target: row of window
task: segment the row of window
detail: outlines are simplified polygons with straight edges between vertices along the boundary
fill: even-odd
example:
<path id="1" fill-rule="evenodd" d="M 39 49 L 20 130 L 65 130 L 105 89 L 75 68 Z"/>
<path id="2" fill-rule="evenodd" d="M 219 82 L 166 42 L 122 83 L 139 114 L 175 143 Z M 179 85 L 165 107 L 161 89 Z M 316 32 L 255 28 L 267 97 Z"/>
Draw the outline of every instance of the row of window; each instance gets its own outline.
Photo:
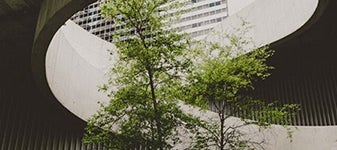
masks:
<path id="1" fill-rule="evenodd" d="M 120 26 L 116 26 L 112 25 L 114 24 L 113 20 L 104 20 L 104 18 L 100 15 L 101 11 L 98 8 L 102 0 L 90 5 L 81 12 L 78 13 L 74 15 L 71 19 L 85 29 L 93 34 L 98 36 L 106 40 L 111 42 L 112 38 L 111 32 L 117 31 L 122 29 L 124 28 Z M 187 30 L 185 29 L 193 28 L 222 21 L 222 19 L 227 18 L 225 17 L 221 17 L 219 18 L 213 19 L 200 22 L 189 25 L 178 27 L 178 31 Z M 182 18 L 181 22 L 182 21 L 186 21 L 193 20 L 198 18 L 205 17 L 220 13 L 225 12 L 227 8 L 222 8 L 220 9 L 211 11 L 187 17 Z M 203 9 L 220 5 L 226 2 L 226 0 L 221 0 L 214 2 L 195 7 L 189 9 L 185 11 L 189 12 Z M 208 29 L 204 30 L 198 31 L 191 33 L 190 33 L 193 37 L 210 32 L 208 31 L 212 29 Z M 206 1 L 204 0 L 191 0 L 192 3 L 198 3 L 196 2 Z"/>
<path id="2" fill-rule="evenodd" d="M 98 25 L 99 21 L 103 21 L 104 23 L 104 18 L 100 16 L 93 16 L 93 17 L 82 19 L 74 19 L 72 20 L 78 24 L 78 25 L 87 24 L 93 22 L 95 22 L 96 24 L 96 21 Z"/>
<path id="3" fill-rule="evenodd" d="M 218 6 L 222 4 L 225 4 L 226 2 L 226 0 L 219 0 L 221 1 L 217 1 L 215 2 L 209 3 L 195 7 L 189 8 L 190 9 L 178 10 L 181 11 L 188 12 L 192 12 L 208 8 Z M 175 13 L 177 12 L 172 12 L 167 14 L 164 13 L 163 15 L 166 16 L 170 16 Z"/>
<path id="4" fill-rule="evenodd" d="M 104 29 L 103 32 L 99 32 L 95 33 L 97 34 L 93 33 L 97 36 L 109 42 L 112 42 L 113 40 L 113 34 L 110 33 L 112 32 L 104 33 Z M 189 33 L 189 34 L 191 37 L 195 37 L 199 36 L 204 35 L 212 31 L 213 29 L 214 28 L 209 28 L 207 29 L 201 30 Z M 135 31 L 131 31 L 129 32 L 133 32 Z"/>
<path id="5" fill-rule="evenodd" d="M 226 8 L 221 8 L 223 9 L 220 9 L 212 11 L 199 14 L 191 16 L 185 17 L 181 19 L 181 22 L 183 22 L 191 20 L 195 20 L 195 19 L 209 16 L 221 13 L 226 11 Z"/>
<path id="6" fill-rule="evenodd" d="M 201 2 L 206 0 L 191 0 L 192 3 L 196 3 Z"/>
<path id="7" fill-rule="evenodd" d="M 227 1 L 225 0 L 220 0 L 222 1 L 217 1 L 215 2 L 202 5 L 195 7 L 193 7 L 184 11 L 188 12 L 191 12 L 207 8 L 217 6 L 225 3 Z"/>
<path id="8" fill-rule="evenodd" d="M 82 10 L 86 10 L 99 7 L 99 6 L 102 2 L 102 0 L 98 0 L 98 1 L 92 4 L 91 4 L 87 7 Z"/>
<path id="9" fill-rule="evenodd" d="M 228 16 L 225 16 L 223 17 L 213 19 L 200 22 L 199 22 L 192 24 L 184 26 L 183 26 L 176 28 L 179 30 L 177 31 L 182 31 L 192 28 L 194 28 L 202 26 L 209 24 L 211 24 L 215 23 L 220 22 Z"/>
<path id="10" fill-rule="evenodd" d="M 84 11 L 79 13 L 73 16 L 81 18 L 89 17 L 92 17 L 93 15 L 98 16 L 102 16 L 100 15 L 101 11 L 102 10 L 95 10 L 91 12 L 86 12 Z"/>
<path id="11" fill-rule="evenodd" d="M 199 36 L 204 35 L 212 31 L 214 29 L 212 28 L 208 28 L 210 29 L 206 29 L 202 30 L 189 33 L 189 34 L 191 37 L 195 37 Z M 94 34 L 101 38 L 109 42 L 112 42 L 113 40 L 113 34 L 108 34 L 103 32 L 101 33 Z"/>
<path id="12" fill-rule="evenodd" d="M 192 37 L 196 37 L 202 35 L 204 35 L 212 31 L 214 29 L 212 28 L 208 28 L 210 29 L 206 29 L 193 32 L 192 32 L 188 34 Z"/>
<path id="13" fill-rule="evenodd" d="M 105 32 L 110 33 L 110 32 L 114 32 L 115 30 L 119 30 L 124 29 L 124 26 L 112 26 L 114 27 L 105 28 L 107 29 L 102 29 L 98 31 L 94 31 L 91 33 L 95 35 L 102 34 Z M 100 29 L 99 27 L 98 29 Z"/>
<path id="14" fill-rule="evenodd" d="M 83 28 L 89 31 L 91 31 L 91 33 L 100 37 L 103 39 L 111 42 L 112 40 L 112 35 L 108 35 L 105 33 L 111 33 L 117 30 L 120 30 L 125 28 L 122 26 L 114 26 L 106 28 L 97 28 L 99 30 L 94 30 L 95 28 L 91 28 L 90 26 L 86 25 L 83 26 Z M 227 17 L 220 17 L 222 18 L 217 18 L 201 22 L 196 23 L 191 25 L 184 26 L 183 30 L 182 28 L 177 29 L 180 31 L 185 30 L 187 30 L 186 29 L 198 27 L 209 24 L 220 22 Z M 211 29 L 205 29 L 207 30 L 202 30 L 190 33 L 191 36 L 194 37 L 208 33 Z M 109 21 L 108 23 L 110 23 Z M 131 30 L 130 32 L 132 32 Z"/>

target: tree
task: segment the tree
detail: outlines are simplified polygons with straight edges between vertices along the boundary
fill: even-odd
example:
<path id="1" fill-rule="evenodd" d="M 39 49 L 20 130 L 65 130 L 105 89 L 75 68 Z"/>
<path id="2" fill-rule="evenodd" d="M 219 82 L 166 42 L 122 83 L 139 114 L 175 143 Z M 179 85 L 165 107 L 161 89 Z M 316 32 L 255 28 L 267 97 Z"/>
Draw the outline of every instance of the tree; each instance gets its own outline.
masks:
<path id="1" fill-rule="evenodd" d="M 178 5 L 172 0 L 109 0 L 101 6 L 103 16 L 114 20 L 115 26 L 121 28 L 114 38 L 114 43 L 118 49 L 117 53 L 111 51 L 111 53 L 118 57 L 117 62 L 111 70 L 111 77 L 108 83 L 102 86 L 100 90 L 106 91 L 110 99 L 110 103 L 106 106 L 102 105 L 102 109 L 88 121 L 84 139 L 84 143 L 101 143 L 105 146 L 112 149 L 134 149 L 139 145 L 152 149 L 167 149 L 172 148 L 179 140 L 179 130 L 189 126 L 189 124 L 195 120 L 192 116 L 184 113 L 177 104 L 178 99 L 176 95 L 181 85 L 180 79 L 182 74 L 186 72 L 191 62 L 187 57 L 186 51 L 188 43 L 183 34 L 178 34 L 171 30 L 167 30 L 166 20 L 169 15 L 162 13 Z"/>
<path id="2" fill-rule="evenodd" d="M 295 113 L 299 106 L 295 104 L 286 104 L 278 107 L 276 103 L 266 103 L 249 95 L 247 91 L 254 89 L 254 81 L 263 80 L 270 75 L 269 71 L 274 68 L 266 64 L 267 59 L 273 54 L 273 50 L 271 50 L 266 46 L 252 50 L 253 46 L 251 41 L 245 35 L 249 29 L 247 23 L 243 21 L 242 28 L 238 29 L 232 34 L 223 34 L 221 42 L 228 44 L 221 45 L 214 42 L 202 42 L 202 47 L 198 53 L 199 57 L 195 60 L 191 73 L 187 78 L 186 86 L 184 87 L 181 99 L 190 104 L 206 109 L 212 106 L 214 111 L 217 115 L 217 120 L 209 121 L 203 121 L 199 122 L 194 139 L 193 147 L 199 149 L 208 149 L 215 147 L 220 150 L 229 149 L 241 149 L 246 148 L 250 149 L 263 148 L 262 144 L 264 140 L 258 140 L 245 137 L 244 128 L 251 125 L 256 125 L 262 129 L 269 127 L 273 124 L 280 124 L 285 126 L 289 124 L 292 117 Z M 233 115 L 241 118 L 240 122 L 233 123 Z"/>

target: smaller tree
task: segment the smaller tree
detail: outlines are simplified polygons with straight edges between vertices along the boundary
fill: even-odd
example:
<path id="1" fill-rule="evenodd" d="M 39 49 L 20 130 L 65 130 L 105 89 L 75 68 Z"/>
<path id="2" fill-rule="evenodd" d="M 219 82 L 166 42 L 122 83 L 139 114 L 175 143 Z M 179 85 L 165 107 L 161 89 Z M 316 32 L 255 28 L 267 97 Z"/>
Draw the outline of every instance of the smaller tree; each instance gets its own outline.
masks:
<path id="1" fill-rule="evenodd" d="M 209 121 L 202 121 L 197 123 L 200 129 L 197 129 L 194 139 L 193 147 L 200 149 L 208 149 L 215 147 L 220 150 L 228 149 L 257 148 L 262 148 L 263 140 L 258 141 L 255 139 L 245 138 L 244 127 L 251 125 L 256 125 L 261 128 L 265 128 L 269 127 L 273 124 L 277 124 L 288 125 L 291 118 L 295 114 L 294 112 L 298 109 L 298 105 L 292 104 L 283 105 L 279 107 L 274 103 L 266 103 L 258 99 L 255 99 L 249 96 L 246 91 L 254 88 L 254 82 L 258 80 L 263 80 L 270 75 L 269 70 L 274 68 L 266 64 L 266 60 L 274 53 L 266 46 L 251 50 L 252 45 L 250 40 L 244 36 L 248 30 L 247 24 L 243 21 L 243 29 L 237 29 L 235 34 L 227 34 L 224 36 L 219 36 L 228 44 L 224 46 L 215 43 L 205 42 L 202 43 L 202 49 L 198 52 L 201 57 L 195 59 L 195 66 L 193 66 L 191 74 L 187 78 L 187 83 L 182 95 L 183 99 L 188 103 L 208 110 L 210 105 L 212 109 L 217 115 L 217 120 Z M 233 115 L 241 118 L 240 122 L 233 122 Z"/>

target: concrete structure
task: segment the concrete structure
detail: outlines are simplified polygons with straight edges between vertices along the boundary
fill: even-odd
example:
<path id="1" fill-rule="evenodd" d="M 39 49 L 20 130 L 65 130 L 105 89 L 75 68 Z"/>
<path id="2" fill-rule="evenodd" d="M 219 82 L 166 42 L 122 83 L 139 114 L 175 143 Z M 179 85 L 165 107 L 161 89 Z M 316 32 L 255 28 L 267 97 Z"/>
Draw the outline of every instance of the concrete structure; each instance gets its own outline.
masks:
<path id="1" fill-rule="evenodd" d="M 237 13 L 238 12 L 242 9 L 246 7 L 255 1 L 256 0 L 228 0 L 228 9 L 229 7 L 228 12 L 229 16 L 230 16 Z"/>
<path id="2" fill-rule="evenodd" d="M 85 146 L 81 144 L 81 137 L 85 123 L 65 109 L 49 91 L 49 87 L 47 81 L 44 87 L 37 79 L 45 80 L 45 67 L 44 62 L 41 66 L 35 65 L 36 69 L 35 72 L 37 76 L 33 75 L 32 62 L 33 59 L 38 60 L 37 57 L 44 61 L 45 57 L 45 53 L 54 33 L 58 30 L 70 16 L 94 1 L 86 0 L 32 0 L 28 1 L 24 0 L 6 0 L 0 2 L 0 17 L 1 21 L 0 28 L 0 48 L 1 52 L 0 57 L 0 67 L 1 71 L 0 76 L 0 150 L 29 150 L 44 149 L 48 150 L 71 149 L 79 149 L 90 148 L 94 146 Z M 33 52 L 33 46 L 35 50 L 41 49 L 39 54 L 36 50 L 34 56 Z"/>
<path id="3" fill-rule="evenodd" d="M 98 87 L 108 80 L 108 73 L 111 62 L 109 60 L 108 49 L 116 49 L 112 44 L 93 35 L 71 21 L 67 21 L 59 30 L 55 35 L 50 45 L 49 46 L 46 58 L 46 73 L 49 85 L 53 93 L 62 104 L 76 115 L 85 120 L 89 118 L 99 107 L 99 102 L 108 102 L 106 96 L 102 93 L 98 91 Z"/>
<path id="4" fill-rule="evenodd" d="M 48 50 L 46 66 L 48 81 L 53 92 L 57 96 L 61 103 L 76 115 L 85 120 L 95 113 L 98 107 L 98 102 L 106 102 L 100 93 L 87 92 L 92 91 L 96 92 L 95 88 L 102 83 L 102 79 L 107 72 L 106 64 L 108 64 L 108 59 L 104 54 L 107 48 L 110 44 L 92 35 L 71 22 L 67 22 L 58 32 L 55 36 Z M 298 7 L 287 7 L 286 3 L 290 3 L 290 1 L 281 0 L 279 1 L 274 1 L 272 7 L 267 0 L 257 0 L 254 4 L 247 7 L 240 12 L 224 21 L 214 30 L 218 33 L 225 31 L 229 32 L 234 27 L 239 26 L 241 22 L 240 18 L 244 18 L 248 21 L 255 25 L 248 34 L 252 37 L 257 44 L 263 45 L 277 41 L 281 38 L 285 37 L 301 28 L 306 23 L 310 20 L 319 4 L 318 1 L 309 1 L 305 0 L 294 2 L 291 4 Z M 298 125 L 298 129 L 294 134 L 293 142 L 291 144 L 286 137 L 286 131 L 279 126 L 275 126 L 267 132 L 262 135 L 268 139 L 267 144 L 264 146 L 268 149 L 330 149 L 336 147 L 335 139 L 337 139 L 337 127 L 313 127 L 314 124 L 307 123 L 308 127 Z M 305 120 L 306 117 L 312 117 L 312 119 L 322 119 L 307 115 L 299 114 L 299 120 L 295 120 L 294 124 L 300 124 L 310 120 Z M 291 20 L 287 26 L 282 26 L 278 28 L 273 28 L 278 24 L 280 20 Z M 206 39 L 221 43 L 214 34 L 210 32 Z M 301 15 L 287 15 L 282 11 L 286 9 L 289 14 L 301 10 Z M 269 8 L 262 11 L 255 7 L 267 6 L 268 4 Z M 210 118 L 216 117 L 211 111 L 206 114 Z M 269 95 L 265 94 L 255 93 L 259 96 L 278 96 L 271 94 Z M 289 99 L 280 99 L 281 103 L 289 102 Z M 274 20 L 269 18 L 275 16 L 281 16 Z M 196 114 L 203 115 L 196 111 L 190 110 Z M 259 85 L 258 91 L 265 87 Z M 257 129 L 253 127 L 248 130 L 254 131 Z M 304 104 L 304 111 L 308 111 Z M 267 88 L 274 87 L 268 84 Z M 296 102 L 303 103 L 302 101 L 294 101 Z M 73 37 L 78 34 L 77 38 Z M 232 122 L 236 122 L 234 118 Z M 111 46 L 110 49 L 115 49 Z M 309 110 L 313 112 L 316 110 Z M 284 93 L 285 95 L 290 93 Z"/>
<path id="5" fill-rule="evenodd" d="M 251 33 L 259 44 L 271 43 L 271 45 L 276 51 L 275 55 L 269 62 L 278 69 L 273 72 L 273 76 L 267 80 L 258 84 L 256 95 L 266 99 L 279 99 L 288 102 L 299 102 L 303 105 L 299 125 L 310 125 L 306 127 L 300 126 L 298 131 L 294 135 L 294 142 L 289 144 L 282 138 L 276 138 L 267 149 L 336 149 L 336 131 L 337 62 L 334 56 L 336 47 L 337 33 L 336 22 L 332 19 L 337 17 L 336 8 L 337 2 L 330 0 L 300 0 L 296 1 L 284 0 L 269 1 L 265 0 L 258 0 L 237 14 L 244 16 L 253 23 L 258 23 Z M 2 20 L 0 36 L 0 46 L 2 54 L 0 56 L 0 67 L 3 72 L 0 75 L 0 150 L 15 149 L 95 149 L 95 145 L 86 147 L 81 144 L 80 139 L 84 123 L 77 115 L 83 118 L 79 109 L 73 109 L 70 105 L 56 100 L 49 87 L 46 76 L 46 52 L 53 35 L 73 13 L 85 6 L 90 1 L 70 0 L 51 0 L 31 1 L 29 5 L 26 1 L 16 0 L 19 4 L 27 4 L 27 7 L 9 7 L 13 3 L 0 2 L 0 19 Z M 102 69 L 103 67 L 93 59 L 89 53 L 75 51 L 67 53 L 77 55 L 78 62 L 89 64 L 82 67 L 94 66 Z M 223 27 L 235 25 L 235 18 L 230 21 L 223 22 Z M 258 18 L 254 15 L 260 15 L 264 17 Z M 63 39 L 68 42 L 70 37 Z M 76 47 L 69 42 L 68 45 Z M 63 106 L 64 104 L 72 113 Z M 275 136 L 279 136 L 276 131 Z M 87 63 L 88 55 L 90 58 Z M 84 77 L 80 79 L 89 79 Z M 63 27 L 71 27 L 67 25 Z"/>
<path id="6" fill-rule="evenodd" d="M 189 4 L 180 8 L 175 9 L 178 10 L 188 10 L 180 16 L 181 21 L 176 22 L 172 26 L 172 28 L 177 28 L 178 31 L 190 34 L 193 38 L 202 38 L 208 33 L 224 19 L 228 16 L 228 11 L 227 0 L 191 0 Z M 100 14 L 100 4 L 104 2 L 104 0 L 99 0 L 92 4 L 75 14 L 71 19 L 76 23 L 91 33 L 107 41 L 111 42 L 112 40 L 113 32 L 119 30 L 124 27 L 114 25 L 113 20 L 105 20 Z M 175 10 L 174 11 L 168 13 L 174 12 Z"/>

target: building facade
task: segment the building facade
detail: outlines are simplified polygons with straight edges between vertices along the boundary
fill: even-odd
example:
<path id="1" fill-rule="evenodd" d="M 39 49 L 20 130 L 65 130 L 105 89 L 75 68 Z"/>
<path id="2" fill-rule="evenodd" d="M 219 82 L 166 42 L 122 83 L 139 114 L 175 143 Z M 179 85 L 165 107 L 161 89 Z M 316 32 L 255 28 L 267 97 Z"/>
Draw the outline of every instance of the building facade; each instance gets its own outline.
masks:
<path id="1" fill-rule="evenodd" d="M 180 15 L 180 19 L 175 23 L 171 26 L 181 32 L 188 33 L 192 37 L 198 39 L 202 38 L 224 19 L 228 16 L 228 9 L 227 0 L 191 0 L 188 4 L 183 6 L 183 8 L 186 12 Z M 100 4 L 104 2 L 104 0 L 99 0 L 80 11 L 74 15 L 71 19 L 76 23 L 91 33 L 107 41 L 111 42 L 112 40 L 113 32 L 124 27 L 114 26 L 112 19 L 104 19 L 101 15 Z"/>

